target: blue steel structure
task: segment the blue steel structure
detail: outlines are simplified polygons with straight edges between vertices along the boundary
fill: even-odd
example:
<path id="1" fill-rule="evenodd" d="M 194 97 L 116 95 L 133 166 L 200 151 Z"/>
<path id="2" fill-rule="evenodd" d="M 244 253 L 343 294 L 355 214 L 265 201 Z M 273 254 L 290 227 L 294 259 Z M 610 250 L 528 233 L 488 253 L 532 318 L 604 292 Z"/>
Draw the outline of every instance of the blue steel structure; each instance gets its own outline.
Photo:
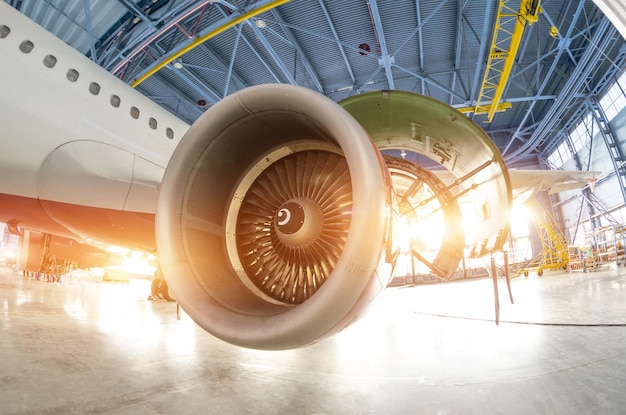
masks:
<path id="1" fill-rule="evenodd" d="M 430 96 L 461 109 L 476 105 L 488 55 L 498 6 L 498 0 L 292 0 L 270 8 L 238 24 L 228 25 L 245 14 L 273 4 L 268 0 L 5 0 L 130 85 L 195 40 L 215 31 L 219 33 L 170 62 L 135 87 L 143 93 L 183 119 L 191 123 L 211 105 L 226 96 L 247 86 L 264 83 L 289 83 L 305 86 L 338 101 L 366 91 L 388 89 L 408 90 Z M 625 41 L 591 0 L 543 0 L 537 23 L 526 28 L 502 101 L 511 104 L 512 108 L 495 114 L 492 122 L 486 122 L 486 114 L 468 114 L 485 129 L 501 151 L 510 167 L 540 166 L 542 159 L 589 110 L 589 102 L 597 102 L 599 97 L 626 66 Z"/>

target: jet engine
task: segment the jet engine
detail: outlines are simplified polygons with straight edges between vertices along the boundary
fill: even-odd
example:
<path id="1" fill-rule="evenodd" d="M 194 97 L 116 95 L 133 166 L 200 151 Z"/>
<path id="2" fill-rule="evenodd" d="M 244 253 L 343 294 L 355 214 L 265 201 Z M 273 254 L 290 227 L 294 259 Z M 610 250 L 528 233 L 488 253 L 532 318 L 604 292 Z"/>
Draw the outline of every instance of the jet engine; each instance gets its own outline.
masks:
<path id="1" fill-rule="evenodd" d="M 194 123 L 175 151 L 167 167 L 160 192 L 156 221 L 157 248 L 165 277 L 180 305 L 197 324 L 221 339 L 241 346 L 262 349 L 289 349 L 312 343 L 340 330 L 358 318 L 367 306 L 389 283 L 394 255 L 389 242 L 392 205 L 390 178 L 383 158 L 359 123 L 348 113 L 328 98 L 305 88 L 277 84 L 251 87 L 227 97 L 216 104 Z"/>
<path id="2" fill-rule="evenodd" d="M 504 163 L 487 136 L 467 118 L 444 104 L 412 94 L 399 95 L 389 102 L 389 92 L 364 94 L 343 107 L 311 90 L 290 85 L 272 84 L 251 87 L 224 98 L 197 120 L 183 138 L 171 158 L 162 182 L 156 216 L 157 247 L 163 273 L 179 304 L 194 321 L 211 334 L 235 345 L 260 349 L 287 349 L 311 344 L 339 331 L 358 319 L 389 282 L 398 252 L 393 223 L 399 217 L 415 218 L 415 184 L 426 178 L 442 207 L 451 237 L 444 238 L 440 253 L 430 265 L 446 276 L 454 271 L 463 253 L 463 234 L 454 229 L 460 213 L 455 199 L 468 192 L 477 193 L 478 210 L 485 225 L 482 251 L 496 251 L 506 237 L 508 219 L 500 210 L 510 207 L 510 187 Z M 441 161 L 457 178 L 449 186 L 424 170 L 400 160 L 384 159 L 380 150 L 390 146 L 422 151 Z"/>

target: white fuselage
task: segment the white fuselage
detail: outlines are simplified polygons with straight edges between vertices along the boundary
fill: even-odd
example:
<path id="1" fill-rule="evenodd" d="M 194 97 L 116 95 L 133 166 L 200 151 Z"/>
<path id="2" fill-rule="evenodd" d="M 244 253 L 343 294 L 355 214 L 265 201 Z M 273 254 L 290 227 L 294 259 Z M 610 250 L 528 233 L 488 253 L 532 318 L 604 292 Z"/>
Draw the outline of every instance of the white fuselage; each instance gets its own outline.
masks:
<path id="1" fill-rule="evenodd" d="M 0 193 L 99 207 L 154 213 L 156 205 L 156 190 L 172 152 L 187 129 L 188 125 L 115 77 L 2 1 L 0 7 L 0 78 L 1 85 L 0 104 Z"/>
<path id="2" fill-rule="evenodd" d="M 154 249 L 152 223 L 157 205 L 158 189 L 171 154 L 190 126 L 127 85 L 4 2 L 0 2 L 0 220 L 18 226 L 88 240 L 104 239 L 108 243 L 125 242 L 147 249 Z M 133 244 L 133 233 L 142 233 L 141 242 Z"/>

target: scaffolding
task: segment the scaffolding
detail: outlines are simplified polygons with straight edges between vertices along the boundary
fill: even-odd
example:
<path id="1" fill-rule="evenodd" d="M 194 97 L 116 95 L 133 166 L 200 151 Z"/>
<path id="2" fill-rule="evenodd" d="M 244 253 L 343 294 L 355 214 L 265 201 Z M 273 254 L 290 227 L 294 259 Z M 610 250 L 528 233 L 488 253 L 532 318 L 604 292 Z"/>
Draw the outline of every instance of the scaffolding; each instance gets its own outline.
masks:
<path id="1" fill-rule="evenodd" d="M 585 205 L 589 208 L 591 213 L 588 222 L 591 228 L 584 230 L 584 234 L 585 246 L 593 252 L 593 256 L 596 263 L 603 263 L 615 261 L 616 265 L 620 265 L 620 259 L 623 259 L 625 255 L 624 246 L 626 246 L 626 227 L 613 216 L 598 199 L 592 192 L 583 192 L 579 195 L 582 197 L 581 204 L 578 210 L 579 223 L 577 225 L 572 238 L 572 242 L 576 241 L 579 226 L 581 226 L 580 219 L 582 211 Z"/>
<path id="2" fill-rule="evenodd" d="M 535 223 L 541 242 L 541 252 L 537 255 L 524 267 L 517 271 L 516 276 L 523 275 L 527 277 L 530 271 L 536 271 L 538 276 L 542 276 L 544 270 L 568 269 L 569 260 L 569 252 L 567 242 L 564 234 L 561 230 L 550 212 L 542 208 L 537 201 L 527 202 L 527 205 L 532 212 L 535 219 Z"/>

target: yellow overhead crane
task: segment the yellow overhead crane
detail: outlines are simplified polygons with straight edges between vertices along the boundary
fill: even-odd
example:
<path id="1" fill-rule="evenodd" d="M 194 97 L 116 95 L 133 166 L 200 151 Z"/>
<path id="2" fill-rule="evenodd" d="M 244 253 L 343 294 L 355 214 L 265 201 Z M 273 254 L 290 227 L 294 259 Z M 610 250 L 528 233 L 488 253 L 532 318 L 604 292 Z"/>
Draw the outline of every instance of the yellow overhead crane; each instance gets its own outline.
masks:
<path id="1" fill-rule="evenodd" d="M 496 112 L 505 110 L 511 107 L 511 103 L 499 103 L 508 81 L 526 24 L 531 25 L 538 20 L 538 15 L 541 11 L 540 0 L 521 0 L 518 12 L 510 6 L 513 0 L 500 0 L 489 55 L 479 96 L 475 106 L 459 108 L 460 112 L 480 114 L 488 113 L 487 122 L 491 122 Z"/>

